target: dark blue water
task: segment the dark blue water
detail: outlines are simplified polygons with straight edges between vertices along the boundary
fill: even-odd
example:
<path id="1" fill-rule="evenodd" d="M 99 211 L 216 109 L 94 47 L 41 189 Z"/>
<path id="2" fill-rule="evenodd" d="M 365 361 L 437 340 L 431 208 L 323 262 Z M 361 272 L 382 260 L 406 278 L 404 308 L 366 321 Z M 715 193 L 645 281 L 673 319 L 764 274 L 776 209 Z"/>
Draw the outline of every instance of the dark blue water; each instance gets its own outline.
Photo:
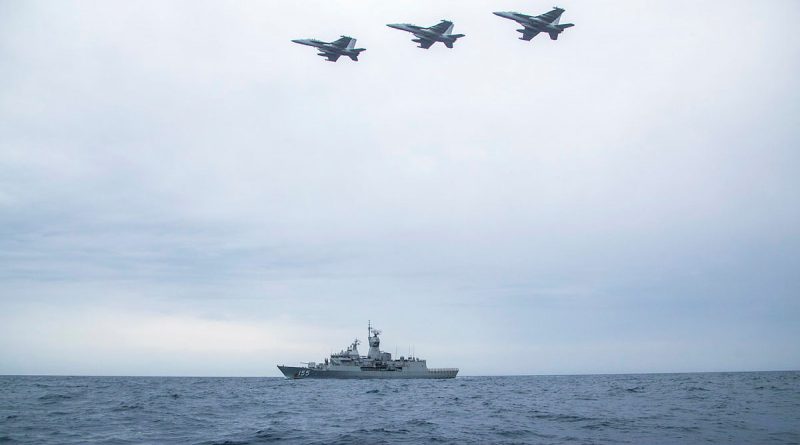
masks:
<path id="1" fill-rule="evenodd" d="M 286 443 L 543 443 L 621 443 L 644 444 L 675 443 L 800 443 L 800 372 L 751 373 L 511 377 L 466 377 L 443 381 L 291 381 L 274 378 L 182 378 L 0 377 L 0 443 L 57 444 L 82 443 L 132 444 L 137 443 L 256 444 L 276 441 Z"/>

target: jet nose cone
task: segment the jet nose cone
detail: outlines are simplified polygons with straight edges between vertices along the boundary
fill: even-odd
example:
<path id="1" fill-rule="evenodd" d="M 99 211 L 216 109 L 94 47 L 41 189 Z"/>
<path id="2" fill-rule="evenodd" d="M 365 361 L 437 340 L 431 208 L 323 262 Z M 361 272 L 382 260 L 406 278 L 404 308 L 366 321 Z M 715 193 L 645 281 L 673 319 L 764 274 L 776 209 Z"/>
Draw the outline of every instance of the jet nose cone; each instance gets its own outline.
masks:
<path id="1" fill-rule="evenodd" d="M 386 26 L 390 27 L 391 28 L 397 29 L 401 29 L 401 25 L 399 24 L 387 24 Z"/>
<path id="2" fill-rule="evenodd" d="M 493 12 L 493 14 L 498 16 L 500 17 L 507 18 L 511 15 L 507 12 Z"/>

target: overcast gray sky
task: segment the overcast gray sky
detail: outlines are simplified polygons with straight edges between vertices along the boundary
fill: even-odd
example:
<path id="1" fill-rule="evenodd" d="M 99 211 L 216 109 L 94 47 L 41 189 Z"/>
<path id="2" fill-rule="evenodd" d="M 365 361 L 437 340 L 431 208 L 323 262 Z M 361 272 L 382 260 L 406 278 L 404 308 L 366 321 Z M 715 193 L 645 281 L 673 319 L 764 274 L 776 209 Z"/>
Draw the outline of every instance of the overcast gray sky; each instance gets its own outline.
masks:
<path id="1" fill-rule="evenodd" d="M 800 3 L 793 1 L 604 1 L 564 3 L 564 22 L 576 23 L 555 42 L 542 35 L 528 43 L 517 40 L 516 24 L 492 15 L 493 10 L 545 13 L 553 3 L 522 1 L 78 1 L 0 1 L 0 374 L 279 375 L 276 364 L 320 359 L 365 334 L 367 319 L 384 330 L 383 349 L 405 355 L 411 346 L 433 366 L 457 366 L 466 375 L 800 369 L 800 109 Z M 429 25 L 450 18 L 465 36 L 454 48 L 416 49 L 409 35 L 383 26 L 401 21 Z M 358 62 L 329 63 L 290 39 L 312 37 L 331 40 L 349 34 L 368 49 Z"/>

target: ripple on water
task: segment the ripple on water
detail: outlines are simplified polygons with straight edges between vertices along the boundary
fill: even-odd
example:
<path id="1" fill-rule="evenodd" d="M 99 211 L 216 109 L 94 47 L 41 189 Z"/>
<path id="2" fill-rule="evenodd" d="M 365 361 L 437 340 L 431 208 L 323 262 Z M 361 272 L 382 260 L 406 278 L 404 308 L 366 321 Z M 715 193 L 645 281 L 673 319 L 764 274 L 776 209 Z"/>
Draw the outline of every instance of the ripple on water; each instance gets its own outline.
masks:
<path id="1" fill-rule="evenodd" d="M 0 377 L 0 442 L 25 444 L 136 443 L 254 444 L 275 442 L 322 443 L 609 443 L 790 443 L 798 441 L 800 380 L 796 373 L 700 374 L 696 375 L 589 376 L 460 378 L 445 382 L 411 381 L 289 381 L 277 379 L 55 378 Z M 81 384 L 89 389 L 75 390 Z"/>
<path id="2" fill-rule="evenodd" d="M 64 394 L 54 393 L 49 393 L 38 397 L 38 400 L 43 401 L 56 401 L 67 400 L 72 398 L 72 396 Z"/>

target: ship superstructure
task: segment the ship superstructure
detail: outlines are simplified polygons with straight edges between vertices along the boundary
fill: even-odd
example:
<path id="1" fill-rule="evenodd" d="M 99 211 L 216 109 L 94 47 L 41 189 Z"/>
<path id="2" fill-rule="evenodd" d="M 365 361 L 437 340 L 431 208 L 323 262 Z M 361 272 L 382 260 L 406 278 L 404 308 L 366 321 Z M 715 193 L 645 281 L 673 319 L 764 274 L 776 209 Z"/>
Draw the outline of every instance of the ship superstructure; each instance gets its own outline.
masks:
<path id="1" fill-rule="evenodd" d="M 459 368 L 428 368 L 426 360 L 415 357 L 401 357 L 394 359 L 391 353 L 380 351 L 380 337 L 381 331 L 373 328 L 369 322 L 368 327 L 368 338 L 369 350 L 366 356 L 361 356 L 358 350 L 360 342 L 357 338 L 344 350 L 337 353 L 333 353 L 321 363 L 311 362 L 304 367 L 295 367 L 282 365 L 278 366 L 283 375 L 291 379 L 317 378 L 360 379 L 371 378 L 408 379 L 444 379 L 456 377 Z"/>

